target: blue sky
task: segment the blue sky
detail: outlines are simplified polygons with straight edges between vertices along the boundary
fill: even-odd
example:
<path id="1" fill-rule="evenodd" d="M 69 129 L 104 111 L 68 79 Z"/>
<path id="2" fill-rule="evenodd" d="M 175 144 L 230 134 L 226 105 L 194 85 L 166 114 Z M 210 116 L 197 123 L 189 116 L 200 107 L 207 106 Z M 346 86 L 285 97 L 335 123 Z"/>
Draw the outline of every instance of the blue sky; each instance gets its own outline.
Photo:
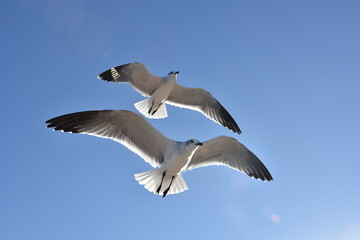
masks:
<path id="1" fill-rule="evenodd" d="M 285 239 L 308 239 L 347 240 L 360 239 L 359 177 L 360 159 L 360 83 L 360 1 L 263 1 L 155 1 L 15 0 L 0 2 L 1 55 L 2 83 L 0 98 L 2 112 L 0 120 L 2 128 L 0 170 L 0 239 L 14 240 L 113 239 Z M 156 75 L 164 75 L 173 70 L 181 71 L 177 81 L 184 86 L 206 88 L 228 109 L 244 133 L 238 136 L 194 111 L 168 106 L 169 118 L 149 121 L 165 135 L 175 140 L 185 140 L 193 137 L 203 141 L 222 135 L 235 137 L 255 153 L 269 169 L 274 178 L 273 182 L 261 182 L 226 167 L 212 167 L 197 169 L 183 174 L 190 189 L 183 193 L 162 198 L 148 192 L 134 180 L 133 174 L 150 170 L 150 165 L 118 143 L 89 136 L 54 132 L 46 128 L 44 122 L 49 118 L 77 111 L 111 109 L 136 110 L 132 104 L 144 99 L 129 86 L 98 81 L 95 76 L 111 67 L 135 61 L 142 62 Z"/>

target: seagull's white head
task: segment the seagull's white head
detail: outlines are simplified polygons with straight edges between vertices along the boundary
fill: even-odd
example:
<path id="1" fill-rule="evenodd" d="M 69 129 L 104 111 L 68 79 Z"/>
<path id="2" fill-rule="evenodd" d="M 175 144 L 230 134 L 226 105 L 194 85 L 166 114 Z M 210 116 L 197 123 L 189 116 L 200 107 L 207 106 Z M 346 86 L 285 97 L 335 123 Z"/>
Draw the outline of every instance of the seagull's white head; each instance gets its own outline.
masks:
<path id="1" fill-rule="evenodd" d="M 188 159 L 192 159 L 193 154 L 195 153 L 198 148 L 199 147 L 203 145 L 202 143 L 195 139 L 188 139 L 190 140 L 186 141 L 186 151 L 190 154 L 188 158 Z"/>
<path id="2" fill-rule="evenodd" d="M 202 143 L 196 139 L 190 139 L 187 141 L 186 142 L 187 147 L 192 147 L 196 148 L 196 147 L 204 145 Z"/>

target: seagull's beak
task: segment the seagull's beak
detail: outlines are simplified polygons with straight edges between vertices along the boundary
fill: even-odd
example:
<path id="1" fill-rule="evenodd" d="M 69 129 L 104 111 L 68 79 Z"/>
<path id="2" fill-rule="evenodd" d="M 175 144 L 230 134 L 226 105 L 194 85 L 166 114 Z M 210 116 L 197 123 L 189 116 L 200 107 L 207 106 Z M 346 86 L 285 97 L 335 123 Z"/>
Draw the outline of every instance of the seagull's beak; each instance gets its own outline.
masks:
<path id="1" fill-rule="evenodd" d="M 178 71 L 174 73 L 175 75 L 179 74 L 179 71 Z"/>
<path id="2" fill-rule="evenodd" d="M 203 143 L 199 142 L 195 144 L 198 146 L 203 146 Z"/>

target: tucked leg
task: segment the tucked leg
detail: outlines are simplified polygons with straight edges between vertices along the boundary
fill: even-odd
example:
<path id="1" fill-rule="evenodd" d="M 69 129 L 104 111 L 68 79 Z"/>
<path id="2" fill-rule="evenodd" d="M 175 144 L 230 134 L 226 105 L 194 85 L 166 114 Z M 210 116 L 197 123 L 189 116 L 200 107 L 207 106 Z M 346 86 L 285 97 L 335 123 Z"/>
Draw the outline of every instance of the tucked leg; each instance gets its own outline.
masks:
<path id="1" fill-rule="evenodd" d="M 154 115 L 155 114 L 162 104 L 161 102 L 159 105 L 151 115 Z M 150 113 L 149 112 L 149 114 L 150 114 Z"/>
<path id="2" fill-rule="evenodd" d="M 170 183 L 168 188 L 163 192 L 163 199 L 165 197 L 170 189 L 170 188 L 175 177 L 176 176 L 173 176 Z"/>
<path id="3" fill-rule="evenodd" d="M 164 171 L 162 177 L 161 182 L 156 192 L 158 195 L 161 189 L 162 185 L 166 172 L 167 171 Z"/>
<path id="4" fill-rule="evenodd" d="M 154 101 L 152 101 L 152 104 L 148 112 L 148 114 L 150 114 L 154 105 Z M 153 115 L 153 114 L 152 113 L 152 115 Z"/>

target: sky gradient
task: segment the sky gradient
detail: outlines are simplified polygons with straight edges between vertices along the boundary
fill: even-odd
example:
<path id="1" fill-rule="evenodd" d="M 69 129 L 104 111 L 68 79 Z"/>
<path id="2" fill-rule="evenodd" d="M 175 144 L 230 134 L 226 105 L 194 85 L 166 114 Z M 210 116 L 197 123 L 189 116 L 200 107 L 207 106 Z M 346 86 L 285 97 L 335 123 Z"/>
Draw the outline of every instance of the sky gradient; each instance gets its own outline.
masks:
<path id="1" fill-rule="evenodd" d="M 0 98 L 2 109 L 0 121 L 2 127 L 0 167 L 0 239 L 8 240 L 151 239 L 202 239 L 351 240 L 360 239 L 360 192 L 359 188 L 360 150 L 360 13 L 360 1 L 287 1 L 283 0 L 265 1 L 155 1 L 17 0 L 0 2 L 1 55 L 2 83 Z M 190 190 L 163 199 L 149 192 L 135 181 L 133 174 L 150 170 L 151 166 L 126 148 L 116 142 L 89 136 L 55 132 L 45 127 L 45 121 L 58 115 L 87 110 L 122 109 L 137 111 L 133 105 L 144 98 L 127 85 L 98 81 L 95 76 L 111 67 L 135 61 L 144 63 L 153 74 L 162 76 L 171 71 L 180 71 L 178 81 L 182 86 L 204 88 L 220 101 L 236 120 L 243 133 L 239 136 L 211 121 L 198 112 L 168 106 L 168 119 L 147 120 L 168 138 L 183 141 L 194 137 L 203 141 L 222 135 L 234 137 L 256 154 L 267 167 L 274 178 L 273 182 L 261 182 L 226 167 L 210 167 L 197 169 L 182 174 Z"/>

